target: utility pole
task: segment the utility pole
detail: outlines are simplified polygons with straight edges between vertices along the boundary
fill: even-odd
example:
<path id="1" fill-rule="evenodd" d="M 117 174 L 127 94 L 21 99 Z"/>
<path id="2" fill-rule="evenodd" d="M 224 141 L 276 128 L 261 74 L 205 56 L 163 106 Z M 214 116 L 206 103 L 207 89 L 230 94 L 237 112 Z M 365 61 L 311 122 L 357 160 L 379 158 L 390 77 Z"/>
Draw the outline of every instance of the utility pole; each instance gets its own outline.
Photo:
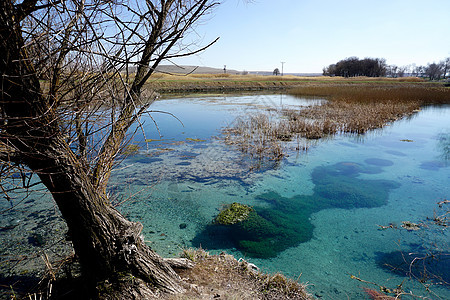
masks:
<path id="1" fill-rule="evenodd" d="M 285 62 L 281 62 L 282 66 L 281 76 L 283 76 L 284 72 L 284 66 Z"/>

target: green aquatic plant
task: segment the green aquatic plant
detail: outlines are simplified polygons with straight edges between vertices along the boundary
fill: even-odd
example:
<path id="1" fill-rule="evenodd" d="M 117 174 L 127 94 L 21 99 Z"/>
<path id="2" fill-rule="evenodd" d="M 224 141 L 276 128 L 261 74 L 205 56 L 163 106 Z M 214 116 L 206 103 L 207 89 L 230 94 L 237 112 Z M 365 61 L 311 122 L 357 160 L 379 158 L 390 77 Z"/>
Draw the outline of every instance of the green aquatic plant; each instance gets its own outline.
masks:
<path id="1" fill-rule="evenodd" d="M 242 222 L 236 223 L 235 230 L 240 239 L 261 239 L 265 238 L 269 236 L 274 236 L 278 234 L 279 230 L 276 225 L 272 222 L 260 216 L 257 212 L 251 211 L 246 219 Z"/>
<path id="2" fill-rule="evenodd" d="M 257 212 L 253 212 L 247 220 L 234 226 L 232 230 L 232 238 L 241 250 L 250 256 L 263 258 L 274 257 L 280 252 L 300 243 L 308 241 L 312 237 L 313 225 L 309 222 L 305 222 L 297 216 L 276 210 L 272 208 L 268 209 L 259 208 Z"/>
<path id="3" fill-rule="evenodd" d="M 251 207 L 238 203 L 235 202 L 230 205 L 224 206 L 224 207 L 220 212 L 216 218 L 215 222 L 218 224 L 225 225 L 230 225 L 235 224 L 239 222 L 241 222 L 247 219 L 249 215 L 253 210 Z"/>
<path id="4" fill-rule="evenodd" d="M 373 174 L 373 166 L 351 162 L 342 162 L 333 165 L 316 167 L 312 173 L 312 180 L 315 185 L 312 195 L 296 195 L 290 198 L 284 197 L 273 191 L 262 194 L 256 198 L 265 204 L 251 208 L 242 204 L 234 203 L 222 210 L 216 219 L 216 225 L 222 224 L 228 227 L 227 237 L 233 242 L 235 246 L 247 255 L 253 257 L 268 258 L 276 256 L 282 251 L 312 239 L 314 226 L 310 222 L 311 214 L 323 209 L 336 208 L 341 208 L 345 209 L 378 207 L 387 204 L 390 189 L 399 188 L 399 183 L 388 180 L 372 180 L 359 178 L 360 173 Z M 245 217 L 242 217 L 242 209 L 246 212 Z"/>
<path id="5" fill-rule="evenodd" d="M 331 208 L 348 208 L 371 207 L 378 207 L 386 204 L 388 199 L 389 191 L 399 187 L 399 183 L 388 180 L 375 180 L 358 178 L 360 173 L 370 174 L 379 173 L 380 168 L 351 162 L 342 162 L 329 166 L 322 166 L 316 167 L 312 173 L 312 180 L 315 185 L 314 190 L 314 197 L 316 200 L 316 210 Z"/>

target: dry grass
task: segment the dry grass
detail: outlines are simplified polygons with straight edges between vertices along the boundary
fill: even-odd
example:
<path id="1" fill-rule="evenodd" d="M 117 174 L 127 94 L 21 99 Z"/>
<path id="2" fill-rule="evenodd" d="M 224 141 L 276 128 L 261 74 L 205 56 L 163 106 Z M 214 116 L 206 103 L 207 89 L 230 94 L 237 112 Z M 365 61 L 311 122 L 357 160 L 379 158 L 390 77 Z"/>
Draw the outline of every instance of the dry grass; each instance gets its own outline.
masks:
<path id="1" fill-rule="evenodd" d="M 313 82 L 390 82 L 394 83 L 403 82 L 424 82 L 423 79 L 415 77 L 393 78 L 360 77 L 345 78 L 343 77 L 315 76 L 314 77 L 308 76 L 300 76 L 290 75 L 278 76 L 256 75 L 252 74 L 244 75 L 231 74 L 227 73 L 211 74 L 173 74 L 155 73 L 150 77 L 149 81 L 163 80 L 174 81 L 196 81 L 203 80 L 203 81 L 216 80 L 251 81 L 289 81 L 306 82 L 304 81 Z"/>
<path id="2" fill-rule="evenodd" d="M 343 83 L 331 82 L 329 83 L 309 83 L 292 90 L 291 94 L 300 97 L 308 96 L 325 97 L 329 100 L 323 105 L 312 106 L 305 109 L 286 109 L 281 112 L 282 118 L 264 113 L 250 116 L 236 123 L 235 127 L 225 129 L 225 142 L 230 145 L 237 145 L 238 149 L 245 153 L 249 154 L 251 158 L 260 160 L 280 160 L 284 155 L 283 146 L 285 141 L 297 140 L 296 150 L 307 150 L 309 144 L 300 138 L 309 140 L 340 133 L 363 134 L 369 130 L 381 128 L 390 123 L 419 111 L 421 106 L 432 104 L 439 104 L 450 103 L 450 89 L 442 87 L 411 83 Z"/>
<path id="3" fill-rule="evenodd" d="M 289 130 L 285 125 L 286 124 L 272 119 L 276 117 L 267 114 L 261 113 L 259 114 L 251 115 L 244 119 L 237 120 L 236 125 L 232 128 L 227 128 L 223 130 L 225 144 L 230 145 L 237 146 L 240 151 L 249 155 L 251 159 L 255 159 L 258 161 L 263 161 L 266 157 L 270 160 L 278 161 L 281 160 L 284 154 L 280 141 L 286 141 L 291 139 L 292 135 Z"/>
<path id="4" fill-rule="evenodd" d="M 405 102 L 420 101 L 420 105 L 430 104 L 450 103 L 450 89 L 438 86 L 425 84 L 403 83 L 381 83 L 377 82 L 367 83 L 356 83 L 352 82 L 346 83 L 335 83 L 324 84 L 310 84 L 301 86 L 291 90 L 290 94 L 301 97 L 306 96 L 330 97 L 330 101 L 340 102 L 342 101 L 354 103 L 360 103 L 399 102 Z"/>
<path id="5" fill-rule="evenodd" d="M 268 274 L 260 272 L 257 267 L 241 259 L 237 260 L 232 256 L 223 253 L 219 255 L 205 255 L 205 251 L 199 248 L 200 254 L 193 253 L 198 250 L 190 249 L 190 256 L 194 256 L 196 264 L 194 268 L 177 271 L 186 284 L 187 293 L 179 295 L 166 295 L 165 299 L 169 299 L 173 300 L 180 299 L 234 299 L 238 300 L 251 299 L 313 299 L 307 292 L 305 286 L 297 281 L 287 278 L 281 274 Z"/>
<path id="6" fill-rule="evenodd" d="M 424 85 L 404 84 L 389 85 L 385 84 L 360 84 L 356 85 L 315 85 L 294 89 L 291 93 L 297 96 L 324 96 L 330 99 L 326 104 L 295 111 L 291 110 L 285 112 L 291 123 L 304 123 L 306 119 L 312 120 L 322 128 L 322 135 L 333 134 L 338 132 L 362 134 L 369 130 L 380 128 L 391 122 L 395 121 L 418 111 L 420 107 L 429 104 L 437 104 L 450 103 L 450 90 L 442 87 L 432 87 Z M 317 127 L 312 129 L 316 131 Z"/>
<path id="7" fill-rule="evenodd" d="M 340 85 L 363 84 L 377 84 L 381 83 L 386 84 L 390 84 L 415 83 L 419 85 L 430 85 L 422 79 L 410 77 L 400 78 L 380 78 L 358 77 L 349 78 L 320 76 L 314 77 L 306 77 L 290 75 L 281 76 L 247 75 L 223 74 L 170 74 L 154 73 L 146 83 L 146 88 L 161 93 L 211 92 L 224 91 L 245 91 L 268 90 L 283 90 L 291 88 L 302 87 L 314 85 Z"/>

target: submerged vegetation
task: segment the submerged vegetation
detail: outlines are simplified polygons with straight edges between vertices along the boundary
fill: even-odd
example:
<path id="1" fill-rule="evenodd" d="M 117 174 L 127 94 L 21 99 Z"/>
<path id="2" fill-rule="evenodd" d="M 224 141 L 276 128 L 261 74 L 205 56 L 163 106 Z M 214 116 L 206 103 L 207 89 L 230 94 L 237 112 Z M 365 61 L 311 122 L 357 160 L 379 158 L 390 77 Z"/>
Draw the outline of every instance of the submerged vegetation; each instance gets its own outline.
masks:
<path id="1" fill-rule="evenodd" d="M 294 148 L 298 151 L 308 149 L 308 140 L 318 139 L 330 135 L 342 133 L 355 134 L 363 134 L 369 130 L 381 128 L 396 120 L 409 116 L 420 110 L 421 106 L 432 104 L 441 104 L 450 103 L 450 89 L 422 84 L 406 83 L 333 83 L 323 83 L 305 84 L 290 91 L 291 95 L 302 97 L 308 96 L 323 97 L 329 99 L 324 104 L 297 109 L 289 108 L 280 110 L 275 114 L 271 112 L 247 116 L 239 121 L 233 127 L 224 129 L 225 142 L 230 145 L 236 145 L 243 152 L 249 154 L 251 158 L 261 161 L 266 160 L 281 160 L 285 154 L 283 142 L 296 140 Z"/>
<path id="2" fill-rule="evenodd" d="M 313 234 L 313 226 L 310 221 L 311 214 L 327 208 L 340 208 L 344 209 L 378 207 L 386 204 L 390 190 L 400 187 L 397 182 L 386 180 L 360 179 L 359 174 L 375 174 L 383 172 L 382 167 L 390 161 L 385 161 L 383 165 L 378 162 L 376 166 L 373 161 L 369 159 L 363 164 L 351 162 L 343 162 L 335 164 L 316 167 L 311 175 L 314 188 L 312 195 L 297 195 L 290 198 L 286 198 L 273 191 L 262 194 L 258 198 L 261 202 L 261 206 L 256 206 L 252 209 L 247 206 L 234 203 L 228 208 L 234 207 L 236 209 L 226 209 L 221 212 L 216 219 L 221 219 L 224 212 L 245 210 L 245 217 L 233 218 L 233 222 L 215 222 L 207 227 L 205 231 L 194 240 L 194 244 L 203 246 L 209 249 L 222 248 L 224 245 L 217 245 L 224 240 L 231 241 L 234 246 L 250 257 L 269 258 L 275 257 L 282 251 L 311 239 Z"/>
<path id="3" fill-rule="evenodd" d="M 406 230 L 409 235 L 415 235 L 417 239 L 418 243 L 411 243 L 406 245 L 406 249 L 387 252 L 376 252 L 376 262 L 379 267 L 393 273 L 403 277 L 412 279 L 422 284 L 425 290 L 430 293 L 433 286 L 440 286 L 450 288 L 450 264 L 449 241 L 447 236 L 448 222 L 448 216 L 450 215 L 449 200 L 445 199 L 438 202 L 433 215 L 416 223 L 409 221 L 402 221 L 402 225 L 398 226 L 394 223 L 389 224 L 389 226 L 380 226 L 382 230 Z M 404 293 L 401 289 L 399 292 Z"/>
<path id="4" fill-rule="evenodd" d="M 430 85 L 361 83 L 337 83 L 331 80 L 327 83 L 306 83 L 292 91 L 293 94 L 327 97 L 328 101 L 322 105 L 299 110 L 272 111 L 264 114 L 253 115 L 241 119 L 234 128 L 227 129 L 228 143 L 236 145 L 256 159 L 262 160 L 268 157 L 275 161 L 281 160 L 289 146 L 293 147 L 297 150 L 306 150 L 311 141 L 331 134 L 344 133 L 360 134 L 413 113 L 423 105 L 435 103 L 449 103 L 450 89 L 437 88 Z M 212 230 L 217 224 L 211 226 L 204 234 L 208 235 L 219 231 L 227 235 L 234 245 L 250 257 L 275 257 L 279 252 L 311 238 L 313 227 L 309 220 L 311 214 L 325 208 L 375 207 L 386 203 L 389 190 L 398 187 L 397 183 L 390 181 L 365 180 L 358 177 L 360 173 L 371 174 L 381 172 L 382 164 L 377 165 L 368 161 L 363 165 L 350 162 L 316 168 L 312 175 L 315 186 L 313 195 L 297 195 L 290 198 L 283 197 L 275 192 L 270 192 L 260 195 L 261 206 L 249 209 L 245 218 L 237 218 L 235 222 Z M 229 278 L 219 272 L 228 263 L 223 259 L 218 259 L 212 264 L 208 255 L 201 255 L 190 250 L 185 252 L 185 257 L 191 257 L 199 262 L 198 268 L 192 272 L 197 272 L 197 282 L 191 281 L 205 291 L 208 284 L 208 275 L 216 274 L 216 279 L 229 283 Z M 258 289 L 268 300 L 277 291 L 284 291 L 288 294 L 296 293 L 297 283 L 277 274 L 257 276 Z M 145 162 L 151 161 L 148 157 L 174 150 L 170 148 L 157 148 L 152 152 L 139 151 L 141 146 L 133 144 L 125 148 L 123 155 L 135 155 L 135 161 L 145 156 Z M 213 236 L 205 242 L 204 236 L 196 238 L 195 244 L 214 249 L 213 243 L 222 237 Z M 443 135 L 439 137 L 444 157 L 448 157 L 448 136 Z M 200 143 L 205 141 L 197 138 L 188 138 L 173 143 Z M 232 261 L 228 274 L 235 276 L 236 266 L 246 266 Z M 40 244 L 42 239 L 37 235 L 33 235 L 30 244 Z M 146 139 L 145 143 L 160 142 L 164 139 Z M 243 286 L 236 286 L 235 293 L 244 291 Z M 210 291 L 212 297 L 220 294 Z M 280 80 L 280 86 L 287 82 Z M 414 142 L 405 138 L 404 142 Z"/>
<path id="5" fill-rule="evenodd" d="M 246 220 L 250 217 L 249 216 L 253 210 L 252 208 L 246 205 L 238 203 L 235 202 L 230 205 L 224 207 L 224 209 L 220 212 L 216 218 L 216 222 L 219 224 L 224 225 L 230 225 L 238 223 Z"/>

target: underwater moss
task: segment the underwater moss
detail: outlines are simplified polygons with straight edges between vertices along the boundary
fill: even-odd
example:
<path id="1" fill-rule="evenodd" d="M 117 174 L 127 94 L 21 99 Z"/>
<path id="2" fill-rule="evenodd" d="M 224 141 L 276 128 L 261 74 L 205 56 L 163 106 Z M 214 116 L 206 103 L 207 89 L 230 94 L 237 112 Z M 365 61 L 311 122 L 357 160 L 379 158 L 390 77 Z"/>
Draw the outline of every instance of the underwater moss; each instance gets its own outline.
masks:
<path id="1" fill-rule="evenodd" d="M 275 220 L 263 217 L 254 211 L 253 211 L 246 221 L 233 225 L 230 232 L 230 235 L 237 246 L 241 251 L 250 256 L 264 258 L 276 257 L 278 253 L 285 250 L 293 245 L 309 239 L 310 238 L 309 234 L 305 237 L 304 232 L 296 226 L 296 222 L 293 223 L 286 219 L 282 223 L 278 218 L 277 223 L 273 222 Z M 307 231 L 312 234 L 312 225 L 310 230 Z"/>
<path id="2" fill-rule="evenodd" d="M 420 164 L 420 168 L 425 170 L 438 171 L 442 168 L 444 168 L 448 165 L 443 161 L 425 161 Z"/>
<path id="3" fill-rule="evenodd" d="M 276 257 L 278 253 L 278 249 L 276 249 L 275 244 L 276 244 L 275 240 L 269 238 L 267 239 L 263 239 L 255 241 L 247 240 L 242 240 L 238 242 L 238 247 L 239 249 L 252 257 L 259 258 L 267 258 Z"/>
<path id="4" fill-rule="evenodd" d="M 238 240 L 245 239 L 253 239 L 257 240 L 268 236 L 272 236 L 276 235 L 279 231 L 277 227 L 271 222 L 257 214 L 255 211 L 251 211 L 244 222 L 236 223 L 234 231 Z"/>
<path id="5" fill-rule="evenodd" d="M 371 167 L 357 164 L 351 165 L 348 163 L 339 163 L 331 166 L 322 166 L 315 168 L 312 174 L 312 180 L 315 185 L 314 190 L 314 195 L 319 202 L 317 209 L 334 208 L 350 208 L 377 207 L 387 204 L 390 189 L 398 188 L 400 185 L 396 182 L 388 180 L 373 180 L 356 178 L 361 173 L 366 173 L 371 174 Z"/>
<path id="6" fill-rule="evenodd" d="M 308 241 L 312 237 L 313 227 L 310 222 L 304 222 L 302 218 L 295 214 L 288 214 L 279 210 L 271 208 L 257 208 L 257 210 L 252 210 L 246 220 L 230 226 L 229 236 L 236 246 L 243 252 L 252 257 L 268 258 L 275 257 L 278 253 L 302 242 Z"/>
<path id="7" fill-rule="evenodd" d="M 246 220 L 250 213 L 250 212 L 254 210 L 249 206 L 238 203 L 235 202 L 228 206 L 225 206 L 223 210 L 221 210 L 215 220 L 217 224 L 226 225 L 231 225 Z"/>
<path id="8" fill-rule="evenodd" d="M 377 207 L 387 204 L 390 190 L 400 186 L 397 182 L 388 180 L 376 180 L 362 179 L 358 177 L 361 173 L 372 174 L 374 169 L 374 165 L 361 164 L 350 162 L 343 162 L 332 165 L 316 167 L 312 173 L 312 180 L 315 185 L 312 195 L 297 195 L 290 198 L 283 197 L 273 190 L 255 197 L 265 204 L 253 207 L 244 218 L 230 216 L 219 222 L 218 219 L 223 218 L 222 213 L 239 209 L 239 204 L 234 203 L 220 213 L 216 219 L 215 226 L 222 224 L 228 225 L 227 230 L 222 232 L 221 238 L 228 238 L 240 250 L 250 257 L 268 258 L 275 257 L 282 251 L 312 239 L 314 226 L 310 222 L 311 214 L 324 209 L 335 208 L 352 209 L 350 208 Z M 218 238 L 217 234 L 211 226 L 205 232 L 213 238 Z M 207 244 L 208 248 L 213 248 L 214 245 Z"/>

